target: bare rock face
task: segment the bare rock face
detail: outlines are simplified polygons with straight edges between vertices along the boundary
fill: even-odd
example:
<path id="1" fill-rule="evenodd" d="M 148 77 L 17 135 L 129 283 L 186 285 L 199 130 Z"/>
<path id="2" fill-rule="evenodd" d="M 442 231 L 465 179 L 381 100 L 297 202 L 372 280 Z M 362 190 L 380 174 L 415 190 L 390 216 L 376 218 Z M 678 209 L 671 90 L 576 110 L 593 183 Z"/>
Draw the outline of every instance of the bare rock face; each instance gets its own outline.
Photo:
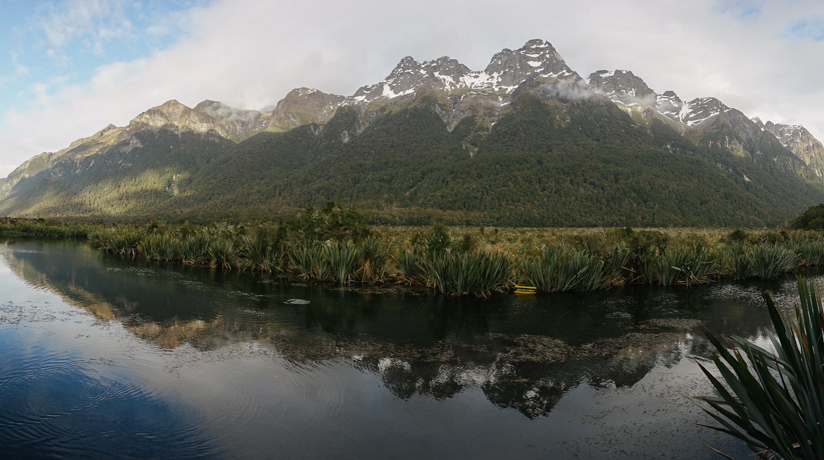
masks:
<path id="1" fill-rule="evenodd" d="M 576 81 L 581 79 L 579 75 L 570 69 L 552 45 L 547 41 L 537 39 L 528 41 L 521 49 L 513 51 L 505 49 L 493 56 L 491 61 L 483 73 L 490 77 L 493 87 L 510 92 L 523 82 L 530 78 L 541 79 L 568 79 Z"/>
<path id="2" fill-rule="evenodd" d="M 677 120 L 684 105 L 683 101 L 672 91 L 665 91 L 663 94 L 657 95 L 655 106 L 657 112 L 672 120 Z"/>
<path id="3" fill-rule="evenodd" d="M 383 81 L 359 88 L 344 104 L 361 106 L 365 115 L 361 123 L 364 128 L 370 122 L 369 115 L 378 107 L 395 107 L 408 101 L 413 101 L 426 95 L 433 96 L 437 100 L 436 111 L 451 129 L 463 118 L 473 115 L 480 126 L 491 127 L 507 109 L 516 90 L 525 84 L 541 88 L 540 96 L 551 98 L 572 98 L 589 97 L 592 93 L 579 75 L 570 69 L 551 44 L 543 40 L 530 40 L 521 48 L 514 50 L 505 49 L 494 55 L 484 71 L 473 71 L 456 60 L 446 56 L 430 61 L 419 62 L 411 57 L 405 57 Z"/>
<path id="4" fill-rule="evenodd" d="M 142 113 L 132 120 L 127 128 L 128 133 L 143 129 L 157 130 L 164 127 L 179 130 L 184 129 L 200 133 L 204 133 L 210 130 L 215 130 L 215 121 L 212 116 L 204 112 L 192 109 L 182 104 L 175 100 L 171 100 L 159 106 L 150 109 Z"/>
<path id="5" fill-rule="evenodd" d="M 212 117 L 217 132 L 225 133 L 225 137 L 236 142 L 239 142 L 263 130 L 267 127 L 269 121 L 269 117 L 261 111 L 255 110 L 245 110 L 232 107 L 217 101 L 206 100 L 196 105 L 194 110 L 206 113 Z"/>
<path id="6" fill-rule="evenodd" d="M 657 94 L 640 78 L 634 75 L 631 71 L 625 70 L 618 70 L 612 71 L 600 70 L 589 75 L 588 84 L 610 99 L 616 99 L 623 102 L 628 105 L 634 104 L 643 105 L 654 105 L 657 101 Z"/>
<path id="7" fill-rule="evenodd" d="M 342 96 L 322 92 L 315 89 L 303 88 L 297 88 L 288 93 L 286 97 L 277 103 L 266 124 L 264 129 L 275 131 L 285 131 L 301 125 L 312 123 L 324 123 L 330 119 L 346 98 Z"/>
<path id="8" fill-rule="evenodd" d="M 688 110 L 682 110 L 679 120 L 690 127 L 698 126 L 716 117 L 720 114 L 727 112 L 729 108 L 716 98 L 711 97 L 695 98 L 686 104 Z"/>
<path id="9" fill-rule="evenodd" d="M 770 121 L 763 123 L 757 119 L 753 120 L 766 131 L 772 134 L 780 141 L 783 146 L 791 151 L 808 165 L 811 166 L 819 177 L 824 177 L 824 145 L 819 141 L 803 126 L 797 125 L 775 124 Z"/>
<path id="10" fill-rule="evenodd" d="M 381 82 L 359 88 L 351 98 L 352 102 L 358 103 L 375 101 L 380 98 L 390 99 L 412 94 L 422 88 L 426 88 L 447 91 L 451 91 L 462 85 L 463 79 L 472 71 L 456 60 L 445 56 L 431 61 L 418 62 L 413 58 L 408 56 L 403 59 L 389 75 Z"/>
<path id="11" fill-rule="evenodd" d="M 514 51 L 507 49 L 495 54 L 484 71 L 473 71 L 454 59 L 445 56 L 435 60 L 419 63 L 411 57 L 404 58 L 384 81 L 360 88 L 351 98 L 356 102 L 370 102 L 380 98 L 392 98 L 412 94 L 422 86 L 458 94 L 464 93 L 493 95 L 498 93 L 511 94 L 520 84 L 531 79 L 580 81 L 580 76 L 569 68 L 551 44 L 543 40 L 530 40 L 521 48 Z"/>
<path id="12" fill-rule="evenodd" d="M 161 105 L 150 109 L 134 118 L 120 135 L 120 140 L 126 140 L 135 132 L 148 129 L 154 131 L 161 129 L 166 129 L 177 132 L 189 131 L 200 134 L 212 132 L 235 142 L 239 142 L 266 129 L 269 123 L 269 114 L 255 110 L 245 110 L 229 106 L 220 102 L 206 100 L 191 108 L 173 99 Z"/>

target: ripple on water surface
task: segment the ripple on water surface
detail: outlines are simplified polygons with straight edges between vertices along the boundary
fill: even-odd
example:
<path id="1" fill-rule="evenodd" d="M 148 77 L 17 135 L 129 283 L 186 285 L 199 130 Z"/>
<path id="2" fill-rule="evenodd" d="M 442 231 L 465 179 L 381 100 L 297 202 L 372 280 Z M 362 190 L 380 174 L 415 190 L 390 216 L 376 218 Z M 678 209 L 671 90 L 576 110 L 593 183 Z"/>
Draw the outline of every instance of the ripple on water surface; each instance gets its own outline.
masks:
<path id="1" fill-rule="evenodd" d="M 101 353 L 101 342 L 92 340 L 85 342 L 76 337 L 70 347 L 60 341 L 61 329 L 69 319 L 74 328 L 79 328 L 77 318 L 46 306 L 31 306 L 15 309 L 14 321 L 0 322 L 0 408 L 0 444 L 5 458 L 76 457 L 80 451 L 83 457 L 110 458 L 114 453 L 123 458 L 165 457 L 171 452 L 187 457 L 210 456 L 214 453 L 213 445 L 194 427 L 184 421 L 179 410 L 144 390 L 119 369 L 117 363 L 105 358 L 87 358 L 85 353 L 95 348 Z M 92 328 L 95 322 L 86 316 L 85 327 Z M 6 304 L 7 321 L 12 309 Z M 38 314 L 27 314 L 26 309 L 36 310 Z"/>

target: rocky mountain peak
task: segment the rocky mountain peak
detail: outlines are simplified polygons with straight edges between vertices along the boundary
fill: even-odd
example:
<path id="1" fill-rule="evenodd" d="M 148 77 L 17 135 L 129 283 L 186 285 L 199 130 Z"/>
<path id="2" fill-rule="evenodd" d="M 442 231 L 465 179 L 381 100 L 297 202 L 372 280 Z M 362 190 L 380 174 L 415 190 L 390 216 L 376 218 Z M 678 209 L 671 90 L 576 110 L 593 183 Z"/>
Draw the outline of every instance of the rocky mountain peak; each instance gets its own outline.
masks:
<path id="1" fill-rule="evenodd" d="M 197 105 L 193 110 L 202 112 L 212 117 L 215 130 L 222 135 L 236 142 L 238 142 L 266 128 L 268 120 L 261 111 L 240 109 L 216 101 L 206 100 Z"/>
<path id="2" fill-rule="evenodd" d="M 627 105 L 638 105 L 651 106 L 655 104 L 658 95 L 640 78 L 634 75 L 631 71 L 625 70 L 616 70 L 612 71 L 602 70 L 591 73 L 587 80 L 590 85 L 597 91 L 603 94 L 613 100 L 617 100 Z"/>
<path id="3" fill-rule="evenodd" d="M 242 140 L 246 134 L 262 128 L 262 124 L 254 115 L 254 111 L 246 111 L 228 106 L 214 101 L 204 101 L 193 109 L 175 100 L 171 100 L 159 106 L 150 109 L 134 118 L 120 135 L 121 140 L 128 138 L 135 132 L 148 129 L 153 131 L 157 131 L 162 128 L 170 129 L 176 132 L 187 131 L 203 134 L 212 131 L 226 138 L 236 141 Z"/>
<path id="4" fill-rule="evenodd" d="M 275 130 L 287 130 L 308 123 L 323 123 L 333 116 L 338 107 L 347 99 L 343 96 L 325 93 L 316 89 L 302 87 L 292 90 L 282 100 L 278 102 L 266 124 L 266 129 Z"/>
<path id="5" fill-rule="evenodd" d="M 763 123 L 760 119 L 756 118 L 752 120 L 764 130 L 775 136 L 783 146 L 791 151 L 808 165 L 814 168 L 819 177 L 824 177 L 824 145 L 819 141 L 805 128 L 799 125 L 777 124 L 770 121 Z"/>
<path id="6" fill-rule="evenodd" d="M 386 78 L 383 82 L 360 88 L 352 98 L 357 102 L 369 102 L 380 97 L 393 98 L 414 93 L 418 88 L 426 86 L 449 91 L 454 89 L 461 85 L 464 77 L 472 71 L 455 59 L 444 56 L 437 59 L 420 63 L 410 57 L 405 57 Z"/>
<path id="7" fill-rule="evenodd" d="M 495 54 L 484 72 L 494 80 L 496 87 L 510 92 L 521 83 L 529 78 L 542 79 L 559 79 L 581 80 L 580 76 L 569 68 L 555 49 L 549 42 L 538 39 L 534 39 L 527 42 L 523 47 L 514 51 L 507 49 Z"/>
<path id="8" fill-rule="evenodd" d="M 445 89 L 451 89 L 456 87 L 462 83 L 462 79 L 467 75 L 471 73 L 470 69 L 455 59 L 444 56 L 434 60 L 426 61 L 421 64 L 421 68 L 425 71 L 436 87 L 441 86 Z"/>
<path id="9" fill-rule="evenodd" d="M 757 126 L 763 130 L 765 129 L 765 124 L 757 117 L 755 117 L 751 119 L 752 122 L 756 124 L 756 126 Z"/>
<path id="10" fill-rule="evenodd" d="M 284 99 L 278 102 L 275 111 L 283 109 L 287 106 L 299 105 L 309 109 L 320 109 L 328 104 L 332 104 L 339 103 L 345 99 L 343 96 L 327 93 L 311 88 L 302 87 L 294 89 L 288 93 Z"/>
<path id="11" fill-rule="evenodd" d="M 194 110 L 205 112 L 214 118 L 217 123 L 244 123 L 253 122 L 261 118 L 261 112 L 256 110 L 245 110 L 229 106 L 220 102 L 208 100 L 207 99 L 195 106 Z"/>
<path id="12" fill-rule="evenodd" d="M 658 112 L 670 119 L 680 121 L 679 116 L 684 105 L 683 101 L 677 96 L 675 92 L 669 90 L 662 93 L 664 94 L 657 95 L 655 107 Z"/>
<path id="13" fill-rule="evenodd" d="M 713 97 L 704 97 L 694 99 L 686 104 L 682 109 L 679 115 L 680 121 L 691 127 L 697 126 L 714 117 L 729 110 L 730 109 L 719 100 Z"/>
<path id="14" fill-rule="evenodd" d="M 473 71 L 458 61 L 446 56 L 433 60 L 420 63 L 411 57 L 404 58 L 384 81 L 358 89 L 351 99 L 351 103 L 367 103 L 379 98 L 394 98 L 414 93 L 419 88 L 425 86 L 448 91 L 464 88 L 475 94 L 510 94 L 523 82 L 531 79 L 546 82 L 556 82 L 560 80 L 568 82 L 577 82 L 581 80 L 580 76 L 569 68 L 551 44 L 546 41 L 537 39 L 528 41 L 523 47 L 515 51 L 505 49 L 494 55 L 485 71 Z"/>
<path id="15" fill-rule="evenodd" d="M 142 113 L 132 120 L 129 125 L 129 129 L 138 129 L 142 127 L 146 127 L 152 129 L 158 129 L 166 125 L 185 126 L 192 126 L 196 128 L 202 125 L 211 125 L 211 118 L 205 113 L 200 111 L 196 111 L 186 106 L 175 100 L 171 100 L 159 106 L 150 109 Z"/>
<path id="16" fill-rule="evenodd" d="M 387 78 L 387 80 L 394 78 L 397 78 L 405 74 L 412 73 L 419 71 L 421 66 L 414 58 L 410 56 L 406 56 L 400 61 Z"/>

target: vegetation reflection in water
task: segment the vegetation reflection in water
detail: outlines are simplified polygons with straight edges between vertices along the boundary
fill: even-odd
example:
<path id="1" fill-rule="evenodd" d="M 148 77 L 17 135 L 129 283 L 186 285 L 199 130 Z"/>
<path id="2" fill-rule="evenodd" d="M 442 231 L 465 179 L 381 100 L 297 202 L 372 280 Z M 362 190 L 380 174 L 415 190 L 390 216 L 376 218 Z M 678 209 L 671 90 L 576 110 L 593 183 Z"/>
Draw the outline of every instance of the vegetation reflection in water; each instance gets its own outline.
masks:
<path id="1" fill-rule="evenodd" d="M 3 253 L 13 270 L 29 282 L 62 294 L 68 302 L 86 309 L 102 320 L 118 319 L 135 335 L 166 349 L 188 344 L 203 351 L 242 341 L 269 343 L 288 360 L 300 365 L 350 359 L 355 367 L 380 374 L 387 387 L 400 398 L 429 394 L 438 398 L 449 398 L 468 386 L 478 386 L 492 403 L 517 410 L 531 418 L 548 414 L 566 391 L 583 382 L 598 386 L 630 387 L 641 379 L 656 365 L 673 365 L 686 355 L 707 358 L 711 347 L 695 333 L 699 320 L 717 330 L 753 337 L 769 319 L 759 303 L 758 286 L 746 289 L 730 285 L 676 292 L 638 287 L 607 293 L 531 297 L 497 296 L 485 301 L 418 295 L 410 291 L 382 289 L 379 293 L 356 293 L 313 286 L 286 286 L 276 278 L 219 272 L 105 255 L 76 244 L 36 244 L 37 251 L 7 251 Z M 734 290 L 738 299 L 724 299 L 717 291 Z M 309 302 L 288 302 L 296 296 Z"/>

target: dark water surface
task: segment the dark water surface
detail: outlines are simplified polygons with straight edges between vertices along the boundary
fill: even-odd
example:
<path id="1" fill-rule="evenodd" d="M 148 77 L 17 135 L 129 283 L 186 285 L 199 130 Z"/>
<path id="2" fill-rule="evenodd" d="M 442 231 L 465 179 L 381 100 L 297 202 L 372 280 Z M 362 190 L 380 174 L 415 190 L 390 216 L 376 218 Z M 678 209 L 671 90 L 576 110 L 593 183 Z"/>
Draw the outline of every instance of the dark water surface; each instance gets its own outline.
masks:
<path id="1" fill-rule="evenodd" d="M 697 327 L 699 321 L 717 333 L 742 335 L 762 342 L 770 320 L 759 293 L 766 286 L 785 309 L 791 307 L 795 294 L 794 277 L 768 284 L 721 283 L 690 288 L 633 287 L 602 293 L 536 296 L 497 295 L 489 299 L 450 298 L 396 291 L 354 292 L 311 286 L 289 286 L 275 278 L 130 260 L 97 252 L 82 243 L 0 242 L 0 457 L 7 458 L 450 458 L 718 458 L 704 443 L 744 459 L 750 452 L 742 445 L 692 422 L 711 422 L 685 395 L 709 394 L 711 390 L 694 361 L 708 358 L 711 347 Z"/>

